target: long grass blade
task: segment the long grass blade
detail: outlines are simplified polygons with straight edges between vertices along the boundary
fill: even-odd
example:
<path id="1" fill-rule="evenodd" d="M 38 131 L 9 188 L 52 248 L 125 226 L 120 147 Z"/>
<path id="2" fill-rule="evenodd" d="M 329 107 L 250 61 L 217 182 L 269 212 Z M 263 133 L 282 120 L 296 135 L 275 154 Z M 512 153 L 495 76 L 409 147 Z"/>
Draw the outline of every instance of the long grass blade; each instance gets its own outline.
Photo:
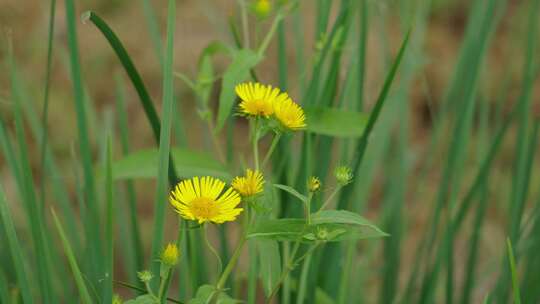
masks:
<path id="1" fill-rule="evenodd" d="M 85 304 L 89 304 L 94 303 L 91 298 L 87 288 L 81 272 L 74 254 L 65 233 L 61 223 L 56 214 L 54 210 L 55 209 L 51 209 L 52 216 L 58 233 L 61 239 L 63 247 L 72 271 L 78 289 L 81 302 Z"/>
<path id="2" fill-rule="evenodd" d="M 3 229 L 7 237 L 8 244 L 7 248 L 10 252 L 15 270 L 18 283 L 24 303 L 35 303 L 32 295 L 28 277 L 25 269 L 24 262 L 22 259 L 23 255 L 19 240 L 14 226 L 12 218 L 8 209 L 6 198 L 4 192 L 3 188 L 0 184 L 0 214 L 1 222 L 3 225 Z"/>
<path id="3" fill-rule="evenodd" d="M 510 271 L 512 280 L 513 295 L 514 303 L 517 304 L 521 304 L 521 299 L 519 285 L 518 277 L 516 267 L 516 262 L 515 260 L 511 242 L 509 238 L 507 238 L 507 247 L 509 262 Z"/>
<path id="4" fill-rule="evenodd" d="M 87 244 L 93 244 L 88 248 L 89 256 L 88 274 L 93 285 L 98 286 L 99 278 L 103 269 L 102 258 L 102 247 L 99 228 L 99 220 L 96 191 L 92 161 L 92 149 L 90 143 L 84 92 L 82 76 L 80 64 L 76 20 L 74 0 L 65 0 L 65 9 L 71 76 L 74 100 L 76 112 L 79 148 L 84 174 L 84 196 L 87 215 L 84 219 L 84 226 L 86 230 L 86 240 Z"/>
<path id="5" fill-rule="evenodd" d="M 125 183 L 125 188 L 127 195 L 130 228 L 129 230 L 131 239 L 131 243 L 133 247 L 130 251 L 133 255 L 134 266 L 132 270 L 133 278 L 136 279 L 136 270 L 142 270 L 144 265 L 144 258 L 143 247 L 140 233 L 139 220 L 137 208 L 137 198 L 133 180 L 127 180 Z M 122 153 L 125 156 L 129 155 L 130 151 L 128 119 L 126 114 L 127 110 L 123 81 L 118 76 L 117 86 L 116 111 L 118 119 L 118 125 L 120 132 L 120 138 Z"/>
<path id="6" fill-rule="evenodd" d="M 167 204 L 167 194 L 168 190 L 167 181 L 169 167 L 172 114 L 172 106 L 174 101 L 173 74 L 174 55 L 173 51 L 174 43 L 175 21 L 175 0 L 169 0 L 168 5 L 167 32 L 164 67 L 163 72 L 163 103 L 159 150 L 158 155 L 158 172 L 155 203 L 154 210 L 154 221 L 152 243 L 152 270 L 155 274 L 159 273 L 159 264 L 156 263 L 162 246 L 165 216 L 165 207 Z"/>

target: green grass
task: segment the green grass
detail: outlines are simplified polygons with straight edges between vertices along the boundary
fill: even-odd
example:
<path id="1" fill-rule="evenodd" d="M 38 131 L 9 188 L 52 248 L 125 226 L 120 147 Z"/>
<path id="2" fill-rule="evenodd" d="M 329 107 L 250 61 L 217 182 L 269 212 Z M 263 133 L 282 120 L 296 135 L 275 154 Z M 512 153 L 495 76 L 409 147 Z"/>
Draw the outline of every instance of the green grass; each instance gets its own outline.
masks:
<path id="1" fill-rule="evenodd" d="M 30 73 L 22 48 L 31 48 L 36 38 L 21 41 L 6 35 L 3 85 L 0 94 L 0 161 L 4 164 L 0 184 L 0 240 L 4 245 L 0 260 L 0 303 L 110 303 L 116 293 L 136 303 L 174 302 L 181 303 L 232 303 L 231 297 L 250 303 L 264 303 L 278 285 L 273 303 L 522 303 L 540 302 L 540 263 L 536 255 L 540 247 L 540 202 L 538 164 L 540 121 L 533 111 L 537 106 L 539 18 L 540 0 L 515 3 L 505 0 L 376 2 L 364 0 L 273 1 L 274 9 L 265 17 L 255 15 L 252 1 L 237 1 L 227 16 L 213 1 L 203 1 L 196 7 L 217 19 L 208 24 L 229 24 L 216 32 L 228 34 L 208 43 L 194 59 L 186 55 L 193 44 L 185 40 L 184 2 L 172 0 L 163 3 L 141 0 L 129 9 L 144 17 L 136 29 L 141 49 L 151 49 L 152 61 L 159 65 L 160 77 L 152 80 L 125 29 L 117 25 L 115 17 L 134 18 L 119 1 L 114 14 L 71 0 L 61 3 L 51 0 L 39 20 L 48 35 L 39 35 L 42 48 L 32 49 L 43 63 L 42 81 L 28 81 Z M 168 203 L 168 191 L 181 179 L 197 175 L 216 175 L 228 182 L 246 168 L 257 167 L 244 117 L 233 114 L 239 108 L 234 86 L 242 81 L 258 81 L 279 87 L 305 108 L 310 125 L 305 130 L 281 136 L 269 163 L 262 168 L 267 184 L 262 199 L 242 204 L 247 218 L 209 229 L 209 243 L 217 248 L 225 269 L 232 256 L 240 258 L 218 291 L 213 285 L 222 276 L 196 222 L 180 220 Z M 332 170 L 339 165 L 351 166 L 355 178 L 330 198 L 330 209 L 348 210 L 354 213 L 333 213 L 330 222 L 305 225 L 338 185 Z M 108 64 L 118 70 L 106 88 L 112 97 L 104 98 L 92 80 L 107 76 L 109 66 L 91 66 L 86 59 L 98 51 L 98 43 L 86 43 L 92 31 L 101 41 Z M 180 246 L 180 259 L 173 272 L 160 262 L 161 251 L 169 241 Z M 262 161 L 274 135 L 270 133 L 254 141 Z M 322 189 L 311 196 L 306 183 L 313 174 L 322 181 Z M 58 38 L 57 14 L 65 16 L 65 42 Z M 147 269 L 155 276 L 147 285 L 138 280 L 137 272 Z M 55 125 L 59 114 L 75 118 Z M 61 129 L 73 129 L 75 138 L 66 138 Z M 446 52 L 433 47 L 433 42 L 445 42 Z M 387 235 L 369 230 L 376 223 Z M 144 134 L 153 136 L 155 143 L 143 142 Z M 138 116 L 148 121 L 136 130 Z M 65 64 L 66 71 L 56 68 L 56 59 Z M 93 10 L 78 18 L 81 7 Z M 145 294 L 150 287 L 161 299 Z M 420 115 L 419 107 L 426 107 L 427 117 Z M 323 233 L 337 234 L 327 240 Z"/>

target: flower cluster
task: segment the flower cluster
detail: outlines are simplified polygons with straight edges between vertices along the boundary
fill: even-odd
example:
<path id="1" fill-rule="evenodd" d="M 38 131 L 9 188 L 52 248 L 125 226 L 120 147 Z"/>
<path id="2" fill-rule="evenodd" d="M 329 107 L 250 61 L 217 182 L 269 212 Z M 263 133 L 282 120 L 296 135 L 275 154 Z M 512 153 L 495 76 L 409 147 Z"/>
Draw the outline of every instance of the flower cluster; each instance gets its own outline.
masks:
<path id="1" fill-rule="evenodd" d="M 282 130 L 291 130 L 293 131 L 302 129 L 306 127 L 304 110 L 289 97 L 287 93 L 281 92 L 278 88 L 274 88 L 270 85 L 263 85 L 259 83 L 253 83 L 249 82 L 237 85 L 235 91 L 241 100 L 240 107 L 241 114 L 251 117 L 261 117 L 267 119 L 275 119 L 279 124 Z"/>

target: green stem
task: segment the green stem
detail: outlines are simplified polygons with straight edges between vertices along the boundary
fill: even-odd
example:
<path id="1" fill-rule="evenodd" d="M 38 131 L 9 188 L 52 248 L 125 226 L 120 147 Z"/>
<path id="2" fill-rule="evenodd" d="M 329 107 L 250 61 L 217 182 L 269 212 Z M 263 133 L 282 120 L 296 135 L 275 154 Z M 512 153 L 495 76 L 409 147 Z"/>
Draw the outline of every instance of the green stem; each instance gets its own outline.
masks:
<path id="1" fill-rule="evenodd" d="M 165 277 L 162 277 L 161 280 L 157 298 L 158 298 L 159 303 L 163 303 L 163 297 L 166 291 L 166 286 L 168 286 L 169 279 L 172 273 L 172 267 L 169 267 L 169 268 L 166 273 Z"/>
<path id="2" fill-rule="evenodd" d="M 325 209 L 331 202 L 334 197 L 339 191 L 341 188 L 341 186 L 338 186 L 329 196 L 326 200 L 321 206 L 317 212 L 317 213 Z"/>
<path id="3" fill-rule="evenodd" d="M 296 242 L 292 253 L 286 268 L 285 268 L 280 277 L 266 301 L 267 304 L 270 304 L 273 298 L 276 294 L 284 280 L 291 271 L 295 269 L 296 265 L 307 257 L 311 255 L 312 253 L 320 244 L 319 242 L 314 243 L 306 252 L 303 256 L 295 260 L 294 260 L 298 251 L 300 244 L 300 238 L 298 238 Z"/>
<path id="4" fill-rule="evenodd" d="M 237 245 L 233 254 L 216 285 L 216 290 L 221 290 L 224 286 L 225 282 L 226 282 L 228 277 L 234 268 L 239 257 L 241 253 L 243 247 L 246 241 L 246 237 L 244 236 L 243 236 Z"/>
<path id="5" fill-rule="evenodd" d="M 252 143 L 254 162 L 255 170 L 258 171 L 259 169 L 259 154 L 258 149 L 259 129 L 259 122 L 257 118 L 256 118 L 254 122 L 254 124 L 252 132 Z"/>
<path id="6" fill-rule="evenodd" d="M 221 258 L 218 253 L 209 241 L 208 236 L 208 228 L 207 230 L 208 225 L 205 224 L 203 229 L 204 229 L 203 237 L 206 244 L 209 249 L 216 258 L 218 262 L 218 274 L 221 273 L 222 269 L 222 263 Z"/>
<path id="7" fill-rule="evenodd" d="M 225 163 L 225 158 L 218 139 L 216 135 L 216 132 L 214 132 L 215 128 L 211 115 L 209 115 L 207 119 L 206 119 L 209 130 L 210 130 L 212 142 L 217 155 L 220 162 Z"/>
<path id="8" fill-rule="evenodd" d="M 266 50 L 272 38 L 276 31 L 281 19 L 283 19 L 284 15 L 282 11 L 279 11 L 275 18 L 273 22 L 269 31 L 265 37 L 258 50 L 258 54 L 262 56 Z"/>
<path id="9" fill-rule="evenodd" d="M 241 8 L 241 18 L 242 24 L 243 36 L 244 48 L 250 48 L 249 30 L 247 13 L 246 4 L 244 0 L 238 0 L 239 4 Z"/>
<path id="10" fill-rule="evenodd" d="M 271 145 L 264 158 L 262 164 L 262 168 L 265 168 L 266 165 L 275 149 L 281 137 L 282 133 L 281 132 L 277 132 L 279 133 L 276 133 L 272 141 Z"/>
<path id="11" fill-rule="evenodd" d="M 306 258 L 303 263 L 302 268 L 299 285 L 298 289 L 297 302 L 295 303 L 304 303 L 305 296 L 306 292 L 307 279 L 311 262 L 312 254 L 310 253 Z"/>
<path id="12" fill-rule="evenodd" d="M 144 284 L 146 288 L 148 294 L 157 300 L 158 300 L 158 299 L 153 292 L 150 285 L 149 286 L 149 282 L 144 282 Z"/>
<path id="13" fill-rule="evenodd" d="M 311 226 L 311 203 L 313 195 L 313 192 L 309 192 L 309 194 L 305 204 L 306 206 L 306 219 L 308 227 L 310 224 Z"/>

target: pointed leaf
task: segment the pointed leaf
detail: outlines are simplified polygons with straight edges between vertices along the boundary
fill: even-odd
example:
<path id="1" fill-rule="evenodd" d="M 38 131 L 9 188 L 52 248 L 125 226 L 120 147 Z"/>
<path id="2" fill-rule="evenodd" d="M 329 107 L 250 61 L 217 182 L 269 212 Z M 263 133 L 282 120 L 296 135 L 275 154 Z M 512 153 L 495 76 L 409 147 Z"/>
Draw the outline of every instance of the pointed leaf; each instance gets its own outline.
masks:
<path id="1" fill-rule="evenodd" d="M 179 177 L 185 178 L 189 178 L 193 176 L 203 176 L 207 175 L 221 178 L 226 180 L 230 180 L 231 176 L 226 170 L 223 165 L 206 153 L 191 150 L 174 148 L 171 152 Z M 157 149 L 147 149 L 138 151 L 114 162 L 113 167 L 113 179 L 144 178 L 152 178 L 156 176 L 157 172 L 158 153 Z"/>
<path id="2" fill-rule="evenodd" d="M 361 137 L 366 126 L 368 117 L 366 114 L 362 113 L 326 107 L 314 107 L 305 109 L 307 127 L 306 125 L 306 130 L 313 133 L 337 137 Z"/>

